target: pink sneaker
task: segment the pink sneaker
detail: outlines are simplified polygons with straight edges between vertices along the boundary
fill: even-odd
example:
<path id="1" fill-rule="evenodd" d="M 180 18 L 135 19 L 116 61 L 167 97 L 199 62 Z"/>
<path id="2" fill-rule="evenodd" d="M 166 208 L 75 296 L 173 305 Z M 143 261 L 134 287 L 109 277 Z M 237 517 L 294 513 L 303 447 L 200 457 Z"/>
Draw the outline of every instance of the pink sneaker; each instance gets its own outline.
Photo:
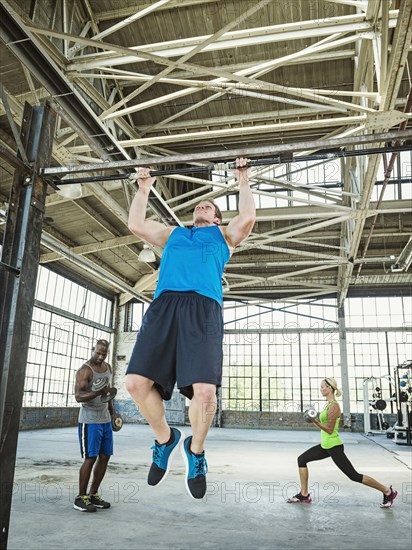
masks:
<path id="1" fill-rule="evenodd" d="M 390 494 L 388 495 L 384 494 L 383 497 L 383 501 L 381 505 L 379 506 L 382 508 L 390 508 L 398 494 L 397 490 L 393 490 L 392 486 L 390 486 Z"/>
<path id="2" fill-rule="evenodd" d="M 303 496 L 299 491 L 299 493 L 286 501 L 289 503 L 308 503 L 312 502 L 312 499 L 310 498 L 310 494 L 306 495 L 308 496 Z"/>

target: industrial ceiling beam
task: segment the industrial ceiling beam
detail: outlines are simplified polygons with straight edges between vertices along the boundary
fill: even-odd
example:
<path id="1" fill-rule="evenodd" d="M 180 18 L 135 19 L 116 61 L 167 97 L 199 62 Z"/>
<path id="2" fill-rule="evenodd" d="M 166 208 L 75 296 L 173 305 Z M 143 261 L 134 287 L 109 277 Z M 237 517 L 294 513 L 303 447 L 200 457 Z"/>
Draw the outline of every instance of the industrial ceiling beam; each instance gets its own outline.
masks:
<path id="1" fill-rule="evenodd" d="M 97 33 L 91 38 L 94 40 L 98 40 L 116 32 L 134 22 L 140 19 L 162 7 L 169 3 L 172 0 L 160 0 L 138 11 L 136 11 L 136 7 L 132 14 L 126 18 L 107 28 L 103 31 Z M 78 51 L 82 49 L 81 46 L 77 45 L 71 48 L 71 56 L 78 52 Z M 113 18 L 119 17 L 116 11 L 113 14 Z"/>
<path id="2" fill-rule="evenodd" d="M 244 127 L 240 126 L 233 128 L 214 130 L 206 130 L 197 132 L 173 134 L 174 135 L 164 135 L 120 141 L 121 145 L 126 148 L 136 146 L 141 147 L 156 144 L 164 144 L 186 142 L 191 143 L 198 140 L 215 138 L 245 136 L 249 136 L 255 134 L 269 134 L 283 133 L 294 130 L 302 130 L 308 127 L 308 121 L 298 121 L 273 124 L 266 124 Z M 321 128 L 322 130 L 326 128 L 359 125 L 365 123 L 366 117 L 362 115 L 360 116 L 353 116 L 323 119 L 322 118 L 313 120 L 310 123 L 311 128 Z"/>
<path id="3" fill-rule="evenodd" d="M 364 13 L 323 19 L 302 21 L 272 26 L 249 28 L 231 32 L 224 35 L 218 40 L 207 47 L 205 51 L 212 51 L 252 46 L 263 44 L 305 39 L 331 35 L 337 33 L 360 32 L 374 31 L 373 23 L 367 20 Z M 84 70 L 107 65 L 113 66 L 134 63 L 145 60 L 144 53 L 152 53 L 162 57 L 179 57 L 184 55 L 211 35 L 206 35 L 153 44 L 133 46 L 129 49 L 139 51 L 141 57 L 129 54 L 124 55 L 117 53 L 114 49 L 103 54 L 90 54 L 73 60 L 68 70 Z M 392 29 L 396 24 L 399 10 L 390 10 L 389 15 L 389 24 Z"/>
<path id="4" fill-rule="evenodd" d="M 42 245 L 64 257 L 68 261 L 78 266 L 82 267 L 85 271 L 89 272 L 94 276 L 102 280 L 105 284 L 109 283 L 119 290 L 127 293 L 136 298 L 145 302 L 150 302 L 147 297 L 136 291 L 133 288 L 120 278 L 109 272 L 94 262 L 87 258 L 78 254 L 73 253 L 73 249 L 67 246 L 50 235 L 43 232 L 42 237 Z"/>
<path id="5" fill-rule="evenodd" d="M 91 254 L 105 250 L 108 250 L 122 246 L 126 246 L 140 242 L 141 242 L 140 238 L 134 235 L 127 235 L 125 236 L 116 237 L 103 241 L 93 242 L 88 244 L 78 245 L 70 248 L 71 253 L 82 255 L 86 255 Z M 42 254 L 38 262 L 43 265 L 47 263 L 59 260 L 65 257 L 62 254 L 54 252 Z"/>
<path id="6" fill-rule="evenodd" d="M 386 71 L 387 76 L 382 90 L 379 109 L 382 113 L 392 110 L 398 94 L 402 76 L 411 43 L 412 31 L 412 0 L 404 0 L 400 5 L 400 9 L 392 43 L 391 52 Z M 357 257 L 367 217 L 366 215 L 376 179 L 380 160 L 377 156 L 373 156 L 366 162 L 358 162 L 361 178 L 361 196 L 356 208 L 358 215 L 353 226 L 349 223 L 343 225 L 341 239 L 343 246 L 346 242 L 351 257 Z M 354 267 L 354 263 L 349 263 L 339 269 L 338 297 L 339 304 L 342 305 L 347 295 Z M 362 50 L 362 63 L 355 77 L 355 85 L 361 87 L 362 83 L 368 83 L 368 89 L 371 90 L 373 86 L 373 75 L 365 73 L 366 67 L 372 65 L 367 63 L 367 52 Z M 367 17 L 373 22 L 379 19 L 379 2 L 368 2 Z M 378 132 L 384 130 L 390 126 L 382 121 L 382 125 L 376 127 Z"/>
<path id="7" fill-rule="evenodd" d="M 273 91 L 278 91 L 284 94 L 293 90 L 284 86 L 279 86 L 272 83 L 263 83 L 257 78 L 283 65 L 287 64 L 289 60 L 304 56 L 314 52 L 327 50 L 362 39 L 365 35 L 357 34 L 334 41 L 322 40 L 319 43 L 309 46 L 303 50 L 287 56 L 269 61 L 263 62 L 259 64 L 226 76 L 222 74 L 222 76 L 211 81 L 211 85 L 218 85 L 227 82 L 236 81 L 241 84 L 246 84 L 252 91 L 245 89 L 239 89 L 233 85 L 230 89 L 219 92 L 207 100 L 206 102 L 229 92 L 254 97 L 253 87 L 259 90 L 259 98 L 262 100 L 287 102 L 287 98 L 283 98 L 279 96 L 268 95 L 264 96 L 260 91 L 261 88 Z M 198 91 L 197 87 L 189 87 L 189 88 L 145 102 L 141 102 L 127 108 L 118 110 L 114 113 L 114 108 L 108 112 L 102 114 L 103 119 L 118 117 L 122 115 L 139 111 L 173 98 L 181 97 Z M 308 98 L 314 101 L 328 103 L 329 107 L 333 104 L 341 107 L 341 110 L 347 110 L 348 104 L 339 101 L 331 98 L 320 98 L 318 94 L 311 93 Z M 308 96 L 308 92 L 301 89 L 293 94 L 304 98 Z M 189 54 L 182 58 L 177 63 L 181 65 Z M 293 98 L 296 104 L 304 105 L 304 103 Z M 127 97 L 131 98 L 134 97 L 135 91 Z M 216 74 L 216 71 L 209 70 L 210 74 Z M 243 79 L 248 76 L 248 80 Z M 318 106 L 315 102 L 313 106 Z M 318 108 L 322 108 L 321 104 Z"/>
<path id="8" fill-rule="evenodd" d="M 121 6 L 116 4 L 115 9 L 95 12 L 95 18 L 97 22 L 99 22 L 116 18 L 126 18 L 131 16 L 136 12 L 136 8 L 133 6 Z M 157 11 L 172 10 L 177 8 L 180 9 L 193 6 L 211 4 L 214 9 L 219 9 L 221 6 L 213 6 L 220 2 L 220 0 L 171 0 L 168 4 L 157 7 Z M 139 5 L 142 10 L 148 8 L 152 5 L 152 1 L 140 1 Z M 97 6 L 101 6 L 100 2 Z"/>
<path id="9" fill-rule="evenodd" d="M 231 21 L 212 35 L 205 39 L 179 59 L 180 64 L 185 62 L 194 56 L 207 48 L 207 46 L 215 42 L 230 29 L 235 27 L 268 4 L 272 0 L 261 0 L 250 7 L 238 17 Z M 154 84 L 159 81 L 165 76 L 174 70 L 174 66 L 168 66 L 160 72 L 120 101 L 103 114 L 102 118 L 106 119 L 108 114 L 118 111 L 119 106 L 123 105 L 140 94 Z"/>
<path id="10" fill-rule="evenodd" d="M 245 95 L 244 87 L 251 98 L 256 91 L 264 91 L 266 95 L 261 97 L 262 100 L 278 101 L 275 92 L 285 96 L 285 101 L 296 104 L 296 100 L 302 102 L 302 109 L 294 109 L 294 115 L 289 108 L 286 112 L 275 118 L 276 122 L 285 114 L 293 122 L 297 116 L 326 116 L 326 125 L 332 113 L 363 114 L 362 122 L 357 125 L 352 121 L 354 127 L 348 129 L 341 123 L 338 128 L 334 126 L 329 127 L 333 132 L 323 138 L 337 138 L 337 133 L 352 133 L 351 137 L 362 132 L 378 132 L 398 124 L 398 122 L 391 124 L 391 113 L 386 109 L 385 112 L 375 114 L 378 120 L 374 124 L 370 124 L 371 119 L 367 116 L 370 112 L 374 117 L 380 96 L 372 87 L 357 89 L 355 85 L 351 91 L 352 86 L 345 88 L 345 93 L 331 88 L 317 92 L 308 88 L 298 89 L 292 87 L 277 89 L 269 87 L 270 83 L 257 80 L 267 69 L 272 71 L 286 63 L 287 65 L 312 62 L 315 58 L 332 60 L 341 51 L 345 44 L 355 43 L 355 48 L 346 51 L 352 51 L 349 57 L 361 48 L 368 52 L 366 59 L 369 62 L 372 43 L 375 41 L 375 69 L 380 77 L 380 84 L 379 92 L 381 92 L 386 80 L 383 77 L 385 72 L 385 62 L 381 59 L 385 51 L 393 51 L 391 43 L 385 46 L 385 37 L 380 41 L 379 34 L 381 31 L 379 10 L 375 7 L 382 2 L 376 2 L 372 9 L 369 2 L 368 12 L 338 18 L 326 18 L 322 21 L 301 21 L 280 26 L 263 27 L 254 29 L 242 29 L 226 33 L 222 37 L 213 39 L 213 35 L 197 37 L 173 41 L 166 43 L 143 45 L 135 48 L 132 55 L 127 48 L 118 48 L 112 52 L 109 51 L 89 54 L 71 60 L 68 64 L 49 38 L 51 35 L 58 37 L 69 45 L 71 35 L 43 29 L 30 28 L 34 33 L 41 32 L 49 37 L 40 38 L 39 42 L 44 52 L 48 53 L 51 58 L 57 60 L 62 74 L 69 68 L 69 72 L 63 76 L 75 92 L 80 90 L 80 96 L 84 98 L 85 94 L 89 102 L 94 104 L 96 112 L 116 115 L 113 120 L 108 117 L 107 122 L 101 123 L 117 146 L 113 150 L 116 153 L 120 151 L 120 163 L 123 159 L 134 160 L 124 156 L 124 143 L 138 148 L 139 139 L 147 136 L 150 131 L 152 136 L 154 131 L 169 133 L 181 130 L 183 134 L 187 133 L 189 138 L 194 133 L 192 129 L 196 125 L 193 120 L 193 125 L 190 122 L 186 128 L 183 123 L 175 123 L 173 126 L 164 120 L 151 126 L 136 127 L 146 133 L 146 136 L 138 135 L 132 126 L 131 112 L 115 111 L 119 103 L 129 108 L 130 97 L 122 98 L 121 94 L 116 96 L 116 88 L 119 90 L 120 78 L 140 78 L 130 71 L 120 71 L 107 66 L 112 63 L 116 64 L 119 58 L 129 57 L 132 63 L 149 60 L 167 67 L 163 71 L 160 69 L 153 77 L 151 75 L 141 75 L 142 82 L 150 82 L 151 84 L 164 81 L 170 88 L 170 85 L 184 86 L 185 90 L 180 91 L 180 97 L 187 95 L 187 87 L 196 87 L 188 81 L 201 75 L 205 76 L 204 81 L 211 82 L 207 79 L 217 77 L 215 84 L 208 84 L 209 87 L 215 85 L 217 91 L 215 98 L 226 93 L 226 86 L 237 87 L 239 92 Z M 289 207 L 258 210 L 258 224 L 262 222 L 260 235 L 253 236 L 253 243 L 257 248 L 262 245 L 262 254 L 269 254 L 274 251 L 274 255 L 290 259 L 290 262 L 299 261 L 299 256 L 306 257 L 308 261 L 321 269 L 322 263 L 346 265 L 348 248 L 346 243 L 331 249 L 332 255 L 324 254 L 320 256 L 311 251 L 316 250 L 317 245 L 322 252 L 327 252 L 326 247 L 331 247 L 337 243 L 315 242 L 324 238 L 323 232 L 338 234 L 338 231 L 331 231 L 338 227 L 339 224 L 346 223 L 343 221 L 336 221 L 339 214 L 349 215 L 348 225 L 357 223 L 371 216 L 372 204 L 368 205 L 367 213 L 356 209 L 357 201 L 363 188 L 345 189 L 343 192 L 336 192 L 331 189 L 325 191 L 324 200 L 337 202 L 343 212 L 335 212 L 332 205 L 317 205 L 320 189 L 309 185 L 305 190 L 303 186 L 295 186 L 289 181 L 284 182 L 280 178 L 271 180 L 276 194 L 254 189 L 255 194 L 269 201 L 261 204 L 271 204 L 269 200 L 271 196 L 275 205 L 279 203 L 279 199 L 287 199 L 280 204 L 289 204 Z M 291 50 L 295 53 L 283 57 L 272 56 L 271 62 L 257 61 L 252 64 L 224 66 L 222 71 L 209 71 L 207 67 L 185 64 L 185 56 L 203 51 L 218 51 L 230 47 L 252 46 L 279 41 L 306 39 L 308 43 L 318 41 L 300 51 Z M 170 199 L 166 201 L 170 209 L 167 215 L 171 212 L 175 213 L 173 221 L 179 223 L 181 211 L 184 225 L 191 224 L 191 216 L 185 215 L 188 207 L 201 197 L 229 195 L 237 192 L 237 186 L 232 175 L 228 178 L 216 183 L 201 178 L 173 174 L 173 179 L 180 180 L 176 182 L 174 180 L 171 189 L 174 196 L 166 196 L 165 189 L 168 188 L 157 185 L 155 191 L 157 192 L 159 200 L 161 197 Z M 110 151 L 102 147 L 103 155 L 100 152 L 99 157 L 108 162 L 95 163 L 93 159 L 97 147 L 102 145 L 100 143 L 89 144 L 90 133 L 83 128 L 79 132 L 66 138 L 65 130 L 63 127 L 61 134 L 62 141 L 60 143 L 72 158 L 77 156 L 79 165 L 84 162 L 86 167 L 94 165 L 95 175 L 107 170 L 123 170 L 123 166 L 116 164 L 119 158 L 110 156 Z M 88 16 L 91 19 L 85 26 L 83 21 L 78 22 L 82 30 L 79 41 L 66 52 L 69 58 L 85 45 L 91 46 L 94 43 L 94 48 L 110 48 L 111 44 L 98 43 L 100 30 L 96 22 L 99 20 L 92 12 L 89 3 Z M 187 155 L 185 160 L 182 160 L 182 155 L 176 155 L 174 151 L 166 151 L 164 147 L 152 146 L 150 152 L 158 152 L 159 166 L 175 162 L 196 163 L 192 155 Z M 393 29 L 397 22 L 397 11 L 389 11 L 388 1 L 384 6 L 383 17 L 386 17 L 385 24 L 388 38 L 393 36 L 389 29 Z M 95 80 L 101 76 L 93 73 L 87 79 L 79 72 L 84 70 L 88 62 L 98 71 L 102 68 L 106 74 L 103 75 L 105 84 L 101 93 L 101 83 Z M 216 158 L 216 156 L 201 160 L 231 160 L 240 154 L 252 157 L 254 153 L 234 147 L 233 151 L 225 151 L 225 157 Z M 132 287 L 144 293 L 150 288 L 151 291 L 154 283 L 155 273 L 141 279 Z M 107 208 L 125 223 L 125 213 L 109 200 L 109 197 L 103 192 Z M 328 139 L 307 142 L 303 150 L 325 149 Z M 247 124 L 241 115 L 232 120 L 224 120 L 224 124 L 216 123 L 216 128 L 233 123 L 240 126 Z M 309 194 L 309 198 L 298 199 L 307 204 L 307 206 L 294 206 L 299 201 L 293 196 L 296 191 L 304 191 Z M 165 95 L 149 102 L 142 102 L 138 108 L 153 108 L 155 104 L 165 100 Z M 336 0 L 335 3 L 354 6 L 356 2 L 358 9 L 366 5 L 359 0 Z M 60 204 L 63 199 L 60 199 L 54 193 L 48 198 L 48 207 Z M 155 165 L 156 158 L 144 153 L 144 159 L 138 159 L 146 164 Z M 72 138 L 79 135 L 84 145 L 80 147 L 70 147 Z M 269 178 L 263 177 L 267 172 L 260 170 L 258 180 L 261 184 L 271 183 Z M 385 202 L 385 209 L 393 213 L 397 210 L 405 216 L 405 209 L 401 206 L 391 209 Z M 119 188 L 119 181 L 112 185 L 105 185 L 103 189 L 110 193 L 110 190 Z M 211 134 L 209 132 L 199 134 L 198 147 L 202 139 L 207 140 Z M 363 144 L 359 137 L 344 147 L 355 147 L 357 144 Z M 300 220 L 307 220 L 310 215 L 312 223 L 305 227 L 300 226 Z M 161 7 L 162 2 L 157 2 L 159 9 L 168 5 L 177 7 L 177 3 L 172 0 Z M 155 3 L 139 3 L 139 9 L 144 10 L 146 7 L 153 7 Z M 189 80 L 178 82 L 176 68 L 180 75 L 183 73 Z M 260 119 L 250 113 L 249 121 L 268 120 L 268 117 Z M 191 106 L 191 110 L 209 102 L 211 98 Z M 371 134 L 371 143 L 382 143 L 376 135 Z M 282 228 L 284 220 L 292 220 L 292 224 L 289 228 Z M 234 216 L 232 212 L 224 213 L 225 223 Z M 135 189 L 131 184 L 124 190 L 127 196 Z M 284 248 L 272 246 L 272 237 L 275 242 L 281 241 Z M 109 94 L 107 77 L 112 78 L 112 90 Z M 91 186 L 84 186 L 85 196 L 91 194 Z M 166 74 L 173 69 L 173 79 L 165 79 Z M 176 118 L 189 112 L 189 108 L 173 116 Z M 94 192 L 100 201 L 100 186 L 97 186 Z M 107 239 L 107 245 L 111 247 L 117 238 Z M 273 235 L 265 231 L 269 227 L 276 228 Z M 121 299 L 132 296 L 125 289 Z M 303 285 L 297 278 L 293 284 L 302 288 Z M 105 25 L 108 29 L 115 29 L 113 22 Z M 85 39 L 86 34 L 95 34 L 94 39 Z M 367 73 L 368 83 L 373 81 L 370 71 Z M 142 150 L 129 153 L 133 156 L 142 154 Z M 178 204 L 184 200 L 190 199 L 184 207 Z M 337 289 L 337 276 L 331 286 Z M 323 222 L 332 224 L 329 231 L 327 226 L 322 226 Z M 208 130 L 206 122 L 202 119 L 202 127 Z M 261 285 L 258 279 L 254 279 L 254 285 Z M 190 152 L 191 144 L 188 143 L 184 145 Z M 398 57 L 392 58 L 398 63 L 402 60 Z M 392 73 L 389 63 L 387 68 L 387 73 Z M 231 82 L 237 76 L 245 78 L 239 78 L 237 82 Z M 252 139 L 256 139 L 256 134 L 249 133 Z M 387 118 L 381 125 L 380 121 L 385 115 Z M 312 133 L 306 120 L 308 134 Z M 267 281 L 264 285 L 265 289 L 271 286 Z M 230 25 L 235 24 L 233 13 Z M 338 256 L 338 250 L 344 251 L 341 257 Z M 26 18 L 25 27 L 27 31 L 29 24 Z M 156 139 L 155 142 L 161 144 L 164 140 Z M 136 12 L 135 6 L 130 13 L 132 15 Z M 122 209 L 127 209 L 127 199 Z M 316 221 L 321 224 L 316 231 Z M 128 237 L 118 237 L 128 242 Z M 189 192 L 183 184 L 189 184 Z M 234 273 L 234 279 L 242 274 Z M 70 72 L 75 66 L 77 73 Z M 332 125 L 340 122 L 335 118 Z M 170 58 L 181 58 L 171 62 Z M 193 66 L 197 72 L 190 72 Z M 63 168 L 70 162 L 63 162 Z M 320 289 L 320 282 L 314 283 Z M 218 5 L 213 4 L 214 9 L 218 9 Z M 115 13 L 113 9 L 111 13 L 113 19 Z M 163 64 L 158 58 L 163 56 Z M 282 146 L 281 152 L 284 153 L 285 146 Z M 155 54 L 152 57 L 144 53 Z M 332 147 L 341 147 L 341 143 Z M 197 199 L 193 199 L 193 195 L 198 195 Z M 119 23 L 122 25 L 126 23 L 125 20 Z M 315 135 L 323 134 L 320 130 Z M 154 114 L 153 121 L 158 120 Z M 192 191 L 194 183 L 197 188 Z M 257 153 L 256 156 L 268 153 Z M 122 9 L 116 11 L 117 16 Z M 254 178 L 258 177 L 254 170 Z M 288 247 L 294 248 L 294 251 L 289 250 Z M 302 267 L 310 267 L 310 263 Z M 233 75 L 233 71 L 240 75 Z M 398 46 L 394 49 L 399 52 Z M 307 256 L 301 253 L 308 252 Z M 49 257 L 52 262 L 52 253 Z M 305 244 L 309 250 L 305 250 Z M 340 269 L 336 266 L 336 272 Z M 60 164 L 62 156 L 59 157 Z"/>
<path id="11" fill-rule="evenodd" d="M 28 27 L 9 4 L 7 0 L 3 0 L 0 4 L 0 37 L 7 46 L 23 64 L 27 66 L 32 74 L 48 91 L 54 97 L 54 101 L 60 106 L 69 120 L 73 121 L 76 128 L 80 129 L 85 140 L 93 144 L 93 148 L 99 155 L 102 160 L 117 159 L 130 159 L 129 155 L 120 145 L 107 126 L 102 123 L 83 97 L 69 81 L 49 55 L 42 42 L 35 35 L 31 33 Z M 159 195 L 158 204 L 169 217 L 174 217 L 173 212 Z"/>

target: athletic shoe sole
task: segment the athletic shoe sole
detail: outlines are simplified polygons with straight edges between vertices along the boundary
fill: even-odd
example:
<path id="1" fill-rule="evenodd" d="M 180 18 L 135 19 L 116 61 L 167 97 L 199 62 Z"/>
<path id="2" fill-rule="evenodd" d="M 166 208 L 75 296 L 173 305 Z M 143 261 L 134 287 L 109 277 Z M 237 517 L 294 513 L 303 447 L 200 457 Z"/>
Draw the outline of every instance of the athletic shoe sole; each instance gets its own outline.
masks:
<path id="1" fill-rule="evenodd" d="M 188 485 L 189 462 L 186 453 L 184 446 L 185 440 L 183 440 L 183 443 L 181 447 L 181 453 L 184 460 L 185 466 L 185 486 L 188 493 L 190 497 L 194 500 L 196 500 L 191 493 L 191 492 Z"/>
<path id="2" fill-rule="evenodd" d="M 73 503 L 73 508 L 77 510 L 82 512 L 86 512 L 91 513 L 96 512 L 96 506 L 95 509 L 87 509 L 77 506 L 74 504 Z"/>

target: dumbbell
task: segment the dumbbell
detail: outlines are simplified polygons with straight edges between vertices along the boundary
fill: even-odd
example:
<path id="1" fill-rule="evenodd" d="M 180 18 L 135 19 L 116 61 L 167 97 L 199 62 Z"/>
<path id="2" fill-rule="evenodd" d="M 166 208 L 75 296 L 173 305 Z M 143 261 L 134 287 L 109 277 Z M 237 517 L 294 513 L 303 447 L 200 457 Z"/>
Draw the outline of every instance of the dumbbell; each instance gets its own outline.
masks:
<path id="1" fill-rule="evenodd" d="M 122 417 L 118 414 L 114 413 L 112 416 L 112 427 L 113 431 L 117 432 L 118 431 L 123 427 L 123 421 Z"/>
<path id="2" fill-rule="evenodd" d="M 95 391 L 99 391 L 103 389 L 104 387 L 108 385 L 108 381 L 106 377 L 101 377 L 96 379 L 95 379 L 92 385 L 92 390 Z"/>
<path id="3" fill-rule="evenodd" d="M 111 387 L 110 389 L 101 396 L 101 402 L 103 402 L 105 403 L 110 401 L 115 398 L 116 394 L 117 394 L 117 390 L 115 387 Z"/>
<path id="4" fill-rule="evenodd" d="M 306 410 L 305 410 L 303 414 L 305 421 L 309 423 L 314 419 L 317 417 L 317 412 L 314 408 L 310 408 Z"/>
<path id="5" fill-rule="evenodd" d="M 98 378 L 93 382 L 92 386 L 92 390 L 95 391 L 99 391 L 101 390 L 108 385 L 107 382 L 107 378 L 101 377 L 102 378 Z M 117 393 L 117 389 L 113 387 L 111 387 L 105 393 L 101 395 L 101 401 L 103 402 L 107 402 L 111 401 L 115 397 Z"/>

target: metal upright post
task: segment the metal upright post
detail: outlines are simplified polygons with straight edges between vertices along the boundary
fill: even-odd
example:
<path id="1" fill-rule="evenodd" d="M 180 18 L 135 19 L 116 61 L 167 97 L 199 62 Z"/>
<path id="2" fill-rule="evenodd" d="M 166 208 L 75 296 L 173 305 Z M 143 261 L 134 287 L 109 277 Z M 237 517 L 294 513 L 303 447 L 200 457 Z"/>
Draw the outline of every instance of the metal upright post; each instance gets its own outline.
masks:
<path id="1" fill-rule="evenodd" d="M 346 332 L 345 311 L 343 302 L 338 308 L 338 319 L 339 341 L 340 353 L 341 367 L 342 389 L 343 419 L 345 427 L 351 427 L 350 397 L 348 368 L 347 349 Z"/>
<path id="2" fill-rule="evenodd" d="M 0 267 L 0 420 L 1 435 L 0 444 L 0 546 L 2 550 L 7 548 L 18 436 L 33 308 L 40 250 L 40 243 L 45 206 L 47 185 L 39 174 L 42 167 L 49 166 L 55 129 L 56 115 L 48 106 L 35 107 L 25 104 L 20 136 L 32 169 L 19 167 L 15 170 L 9 206 Z"/>

